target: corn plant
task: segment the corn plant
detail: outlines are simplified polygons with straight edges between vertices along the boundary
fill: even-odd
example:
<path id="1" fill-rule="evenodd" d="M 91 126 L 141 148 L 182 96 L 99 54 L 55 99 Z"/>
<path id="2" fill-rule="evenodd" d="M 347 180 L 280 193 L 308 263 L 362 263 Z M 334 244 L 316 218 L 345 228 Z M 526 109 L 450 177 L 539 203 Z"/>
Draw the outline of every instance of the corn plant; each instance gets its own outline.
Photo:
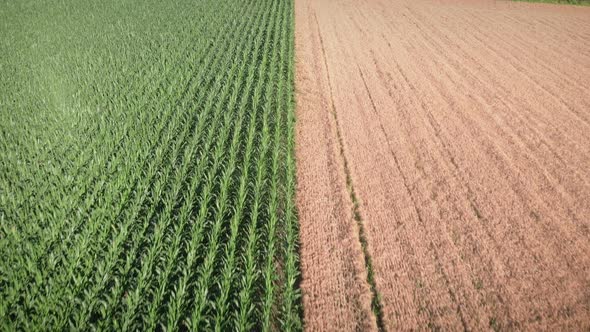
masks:
<path id="1" fill-rule="evenodd" d="M 302 329 L 298 282 L 298 236 L 294 201 L 295 189 L 293 76 L 293 2 L 288 0 L 118 1 L 89 2 L 80 0 L 59 2 L 25 0 L 0 4 L 0 69 L 5 77 L 0 86 L 0 256 L 0 330 L 241 330 L 298 330 Z"/>

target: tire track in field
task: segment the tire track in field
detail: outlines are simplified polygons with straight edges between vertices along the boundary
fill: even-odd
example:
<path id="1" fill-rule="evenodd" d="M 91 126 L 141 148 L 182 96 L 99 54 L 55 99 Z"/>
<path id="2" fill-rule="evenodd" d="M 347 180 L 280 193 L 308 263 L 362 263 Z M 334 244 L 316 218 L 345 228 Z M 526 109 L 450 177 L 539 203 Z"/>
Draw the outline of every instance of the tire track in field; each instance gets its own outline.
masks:
<path id="1" fill-rule="evenodd" d="M 327 117 L 329 102 L 300 97 L 330 93 L 337 123 L 318 122 L 298 121 L 298 142 L 316 140 L 312 148 L 298 149 L 298 175 L 314 172 L 314 177 L 322 177 L 321 169 L 309 167 L 320 158 L 339 160 L 339 152 L 346 161 L 361 215 L 376 287 L 382 306 L 384 330 L 582 329 L 590 327 L 590 221 L 590 181 L 589 95 L 584 88 L 590 81 L 590 10 L 586 8 L 488 1 L 469 1 L 297 0 L 296 27 L 299 34 L 310 34 L 312 25 L 301 23 L 314 20 L 323 40 L 319 46 L 301 41 L 296 44 L 298 62 L 317 69 L 315 75 L 298 76 L 298 112 Z M 340 326 L 305 325 L 310 330 L 354 329 L 355 324 L 341 324 L 343 311 L 335 311 L 343 296 L 355 302 L 347 287 L 334 287 L 335 292 L 304 300 L 305 321 L 340 321 Z M 347 176 L 334 174 L 324 184 L 300 178 L 299 196 L 311 201 L 324 199 L 320 186 L 341 187 Z M 314 228 L 317 233 L 301 239 L 303 247 L 323 236 L 317 209 L 298 201 L 307 218 L 301 218 L 302 227 Z M 329 281 L 316 279 L 316 274 L 303 275 L 302 294 L 313 295 L 317 283 L 341 283 L 334 274 Z M 341 142 L 342 150 L 324 148 L 318 138 L 323 129 L 323 141 Z M 340 261 L 362 257 L 362 251 L 344 250 Z M 345 225 L 348 219 L 333 215 L 332 224 Z M 346 172 L 342 165 L 330 172 Z M 359 321 L 358 310 L 353 317 L 350 321 Z M 310 50 L 319 47 L 314 58 Z M 314 250 L 326 250 L 323 243 Z"/>
<path id="2" fill-rule="evenodd" d="M 302 284 L 304 310 L 315 314 L 305 316 L 304 323 L 307 330 L 377 330 L 376 321 L 371 312 L 371 290 L 366 278 L 367 272 L 363 259 L 363 251 L 359 237 L 360 230 L 354 219 L 354 204 L 347 190 L 347 178 L 338 135 L 338 131 L 331 94 L 330 81 L 319 28 L 314 12 L 306 2 L 298 1 L 296 5 L 296 88 L 297 104 L 296 153 L 298 163 L 307 165 L 297 169 L 297 199 L 300 227 Z M 303 44 L 309 46 L 302 55 Z M 318 59 L 308 63 L 307 58 Z M 341 317 L 346 319 L 327 319 Z"/>

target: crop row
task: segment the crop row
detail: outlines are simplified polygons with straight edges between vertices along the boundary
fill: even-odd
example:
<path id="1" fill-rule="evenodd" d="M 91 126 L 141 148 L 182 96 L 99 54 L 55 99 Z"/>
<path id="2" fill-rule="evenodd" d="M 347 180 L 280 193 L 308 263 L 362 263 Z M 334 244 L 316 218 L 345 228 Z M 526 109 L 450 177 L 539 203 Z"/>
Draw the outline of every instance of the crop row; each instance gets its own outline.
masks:
<path id="1" fill-rule="evenodd" d="M 76 2 L 25 1 L 1 4 L 0 69 L 10 78 L 0 82 L 0 228 L 0 322 L 5 330 L 24 329 L 176 330 L 186 328 L 194 330 L 296 330 L 301 328 L 298 281 L 297 230 L 294 202 L 293 91 L 293 2 L 278 0 L 130 1 Z"/>

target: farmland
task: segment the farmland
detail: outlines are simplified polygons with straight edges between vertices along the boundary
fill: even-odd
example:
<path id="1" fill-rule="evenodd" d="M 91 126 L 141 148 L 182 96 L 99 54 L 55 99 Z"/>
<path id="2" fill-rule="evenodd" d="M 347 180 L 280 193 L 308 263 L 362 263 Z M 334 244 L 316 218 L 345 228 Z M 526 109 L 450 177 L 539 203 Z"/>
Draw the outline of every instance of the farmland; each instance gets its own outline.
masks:
<path id="1" fill-rule="evenodd" d="M 24 0 L 0 2 L 0 278 L 0 331 L 303 331 L 487 331 L 513 330 L 586 331 L 590 326 L 590 7 L 558 4 L 581 4 L 587 1 L 405 0 L 104 0 Z"/>
<path id="2" fill-rule="evenodd" d="M 305 325 L 309 330 L 362 331 L 578 331 L 590 329 L 590 128 L 590 11 L 587 7 L 484 0 L 372 0 L 368 1 L 296 0 L 295 5 L 295 36 L 297 109 L 296 146 L 303 307 Z"/>
<path id="3" fill-rule="evenodd" d="M 273 0 L 251 1 L 76 1 L 21 1 L 0 3 L 0 161 L 0 328 L 4 330 L 72 329 L 127 330 L 264 330 L 301 328 L 298 282 L 297 230 L 294 196 L 295 187 L 293 87 L 293 2 Z"/>

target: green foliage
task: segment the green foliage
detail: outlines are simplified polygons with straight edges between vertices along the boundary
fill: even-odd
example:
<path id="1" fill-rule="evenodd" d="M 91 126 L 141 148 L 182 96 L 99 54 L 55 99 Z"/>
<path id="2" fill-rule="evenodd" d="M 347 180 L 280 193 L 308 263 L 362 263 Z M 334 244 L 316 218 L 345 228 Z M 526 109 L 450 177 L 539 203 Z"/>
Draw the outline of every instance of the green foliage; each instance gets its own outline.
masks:
<path id="1" fill-rule="evenodd" d="M 0 118 L 0 278 L 0 329 L 7 330 L 253 330 L 301 330 L 297 221 L 294 203 L 295 187 L 293 73 L 293 1 L 272 0 L 76 1 L 26 0 L 0 3 Z"/>

